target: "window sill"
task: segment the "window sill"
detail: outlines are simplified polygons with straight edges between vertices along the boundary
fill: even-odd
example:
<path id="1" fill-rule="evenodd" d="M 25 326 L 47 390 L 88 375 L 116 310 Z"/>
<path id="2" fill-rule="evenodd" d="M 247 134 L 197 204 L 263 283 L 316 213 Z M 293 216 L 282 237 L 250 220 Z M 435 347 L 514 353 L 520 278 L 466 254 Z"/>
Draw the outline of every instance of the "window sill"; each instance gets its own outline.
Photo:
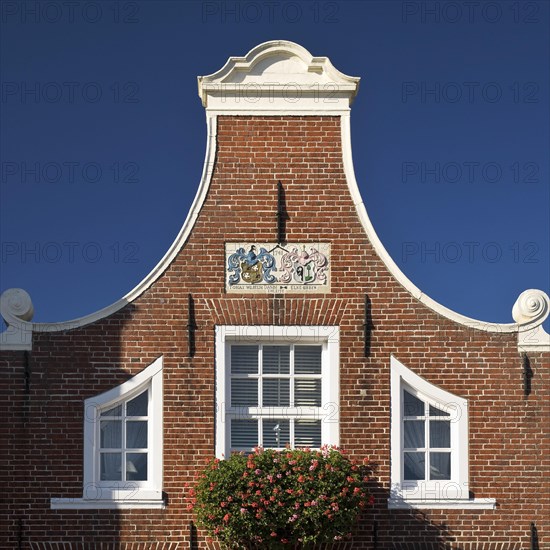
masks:
<path id="1" fill-rule="evenodd" d="M 495 509 L 496 505 L 496 500 L 491 498 L 467 499 L 449 499 L 445 500 L 433 499 L 406 499 L 393 497 L 388 500 L 388 509 L 462 509 Z"/>
<path id="2" fill-rule="evenodd" d="M 165 509 L 165 502 L 162 498 L 122 499 L 95 499 L 73 498 L 51 498 L 49 507 L 53 510 L 72 510 L 101 509 Z"/>

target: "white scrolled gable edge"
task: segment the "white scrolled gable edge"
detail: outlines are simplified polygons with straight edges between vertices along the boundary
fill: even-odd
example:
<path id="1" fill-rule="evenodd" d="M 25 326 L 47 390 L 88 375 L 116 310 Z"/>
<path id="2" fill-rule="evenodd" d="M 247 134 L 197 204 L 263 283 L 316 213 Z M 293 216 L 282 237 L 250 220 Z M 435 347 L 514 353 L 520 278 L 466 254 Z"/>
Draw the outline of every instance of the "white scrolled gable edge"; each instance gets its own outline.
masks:
<path id="1" fill-rule="evenodd" d="M 264 112 L 253 109 L 236 111 L 229 107 L 227 111 L 216 109 L 206 111 L 208 133 L 204 166 L 198 190 L 188 215 L 177 237 L 164 256 L 147 276 L 133 289 L 118 301 L 102 309 L 83 317 L 59 323 L 32 323 L 28 318 L 13 311 L 3 300 L 0 304 L 0 312 L 9 326 L 8 330 L 0 335 L 0 349 L 32 349 L 32 332 L 59 332 L 82 327 L 113 314 L 135 300 L 161 276 L 186 243 L 205 200 L 210 185 L 216 153 L 217 115 L 224 115 L 306 115 L 317 116 L 336 115 L 341 117 L 342 154 L 347 183 L 366 235 L 377 253 L 395 279 L 413 296 L 435 312 L 466 327 L 492 333 L 518 333 L 524 349 L 535 351 L 550 350 L 550 336 L 540 326 L 549 315 L 550 300 L 545 293 L 537 290 L 528 290 L 521 294 L 514 306 L 514 318 L 517 323 L 491 323 L 467 317 L 447 308 L 426 295 L 407 278 L 390 256 L 378 237 L 369 218 L 355 178 L 352 156 L 349 109 L 332 111 L 321 104 L 318 109 L 307 109 L 303 112 L 289 110 L 280 104 L 276 106 L 271 105 Z M 333 78 L 351 79 L 358 86 L 359 79 L 348 77 L 334 68 L 327 58 L 313 58 L 302 46 L 284 41 L 261 44 L 249 52 L 248 57 L 254 52 L 265 56 L 270 50 L 279 53 L 286 45 L 295 56 L 297 52 L 303 57 L 309 57 L 329 69 Z M 251 66 L 251 59 L 231 57 L 224 67 L 209 77 L 225 75 L 237 60 L 244 60 L 245 65 Z M 8 289 L 4 294 L 18 289 Z M 527 300 L 525 294 L 531 293 Z"/>

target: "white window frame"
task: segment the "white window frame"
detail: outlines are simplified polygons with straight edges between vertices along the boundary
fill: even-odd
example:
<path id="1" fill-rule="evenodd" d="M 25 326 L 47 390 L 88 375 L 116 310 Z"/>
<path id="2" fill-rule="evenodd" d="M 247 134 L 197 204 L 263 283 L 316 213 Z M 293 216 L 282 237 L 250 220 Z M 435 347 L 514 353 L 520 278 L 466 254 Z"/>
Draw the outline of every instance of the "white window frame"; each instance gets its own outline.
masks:
<path id="1" fill-rule="evenodd" d="M 82 498 L 51 498 L 51 509 L 144 508 L 164 508 L 162 491 L 163 479 L 163 357 L 161 356 L 145 369 L 122 384 L 99 395 L 84 400 L 84 443 L 83 494 Z M 148 417 L 147 422 L 148 444 L 147 448 L 148 472 L 147 481 L 100 481 L 99 469 L 100 412 L 129 401 L 146 390 L 148 390 Z"/>
<path id="2" fill-rule="evenodd" d="M 230 401 L 228 378 L 229 378 L 229 347 L 234 344 L 266 344 L 270 345 L 307 344 L 322 344 L 321 389 L 322 400 L 319 415 L 321 422 L 321 440 L 323 445 L 339 446 L 339 326 L 278 326 L 270 325 L 238 326 L 218 325 L 216 329 L 216 438 L 215 451 L 216 457 L 222 459 L 230 455 L 230 422 L 231 414 L 227 406 Z M 297 411 L 293 408 L 289 408 L 287 413 L 288 417 Z"/>
<path id="3" fill-rule="evenodd" d="M 495 500 L 490 498 L 470 499 L 468 455 L 468 401 L 442 389 L 414 373 L 393 356 L 391 357 L 391 494 L 387 504 L 390 509 L 411 508 L 468 508 L 491 509 L 495 508 Z M 451 480 L 404 480 L 404 467 L 403 450 L 404 446 L 403 413 L 403 393 L 404 389 L 424 402 L 432 405 L 450 414 Z"/>

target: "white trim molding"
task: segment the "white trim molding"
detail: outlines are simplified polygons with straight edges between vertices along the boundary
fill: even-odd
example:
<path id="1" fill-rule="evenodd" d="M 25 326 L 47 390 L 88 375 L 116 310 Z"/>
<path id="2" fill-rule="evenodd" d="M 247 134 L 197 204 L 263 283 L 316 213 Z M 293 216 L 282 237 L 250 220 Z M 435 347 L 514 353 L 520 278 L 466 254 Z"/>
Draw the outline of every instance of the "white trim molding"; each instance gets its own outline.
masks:
<path id="1" fill-rule="evenodd" d="M 496 500 L 492 498 L 468 499 L 469 500 L 459 499 L 454 500 L 450 499 L 448 500 L 428 499 L 430 498 L 416 500 L 412 499 L 405 499 L 397 497 L 390 497 L 388 500 L 388 509 L 445 509 L 476 510 L 487 509 L 491 510 L 496 508 Z"/>
<path id="2" fill-rule="evenodd" d="M 146 368 L 122 384 L 97 396 L 84 400 L 84 445 L 83 468 L 83 498 L 51 498 L 51 509 L 89 509 L 106 508 L 113 509 L 136 508 L 163 508 L 164 504 L 162 491 L 163 481 L 163 357 L 161 356 Z M 99 470 L 100 416 L 102 412 L 132 399 L 147 389 L 148 392 L 147 439 L 147 481 L 100 481 Z"/>
<path id="3" fill-rule="evenodd" d="M 549 315 L 550 298 L 540 290 L 528 290 L 521 294 L 514 306 L 514 323 L 489 323 L 467 317 L 445 307 L 426 295 L 407 278 L 390 256 L 377 235 L 369 218 L 355 178 L 352 156 L 350 124 L 350 106 L 357 93 L 360 79 L 346 75 L 337 70 L 327 57 L 314 57 L 303 47 L 290 41 L 276 40 L 259 44 L 243 57 L 231 57 L 221 69 L 210 75 L 198 77 L 199 96 L 205 106 L 208 133 L 203 171 L 197 194 L 186 219 L 175 241 L 154 269 L 131 291 L 112 305 L 80 318 L 59 323 L 32 323 L 32 304 L 26 293 L 20 289 L 9 289 L 1 296 L 0 313 L 8 325 L 8 330 L 0 334 L 0 350 L 28 350 L 32 348 L 32 333 L 64 331 L 81 327 L 113 314 L 136 299 L 162 275 L 185 245 L 207 196 L 216 158 L 217 115 L 266 115 L 289 116 L 297 115 L 340 116 L 343 163 L 348 186 L 361 223 L 371 244 L 392 275 L 411 295 L 438 314 L 469 328 L 494 333 L 518 333 L 518 348 L 523 351 L 550 351 L 550 335 L 540 326 Z"/>
<path id="4" fill-rule="evenodd" d="M 494 499 L 470 499 L 469 483 L 468 406 L 467 400 L 446 391 L 432 384 L 406 367 L 392 355 L 390 359 L 391 381 L 391 495 L 388 501 L 388 508 L 494 508 L 496 504 Z M 428 406 L 430 416 L 424 416 L 423 425 L 433 421 L 429 420 L 435 412 L 441 412 L 449 425 L 448 431 L 449 443 L 445 446 L 449 448 L 450 459 L 450 472 L 449 479 L 427 479 L 428 475 L 417 481 L 406 481 L 405 476 L 405 443 L 403 418 L 412 413 L 404 411 L 404 390 Z M 430 436 L 427 429 L 424 446 L 429 454 Z M 433 471 L 426 457 L 427 472 Z"/>
<path id="5" fill-rule="evenodd" d="M 221 325 L 216 327 L 216 407 L 215 430 L 216 437 L 215 450 L 216 457 L 222 459 L 230 454 L 230 440 L 229 429 L 231 414 L 228 409 L 231 401 L 228 379 L 229 375 L 228 361 L 229 347 L 234 344 L 267 344 L 271 345 L 308 344 L 322 344 L 321 377 L 321 404 L 315 418 L 321 420 L 321 444 L 339 446 L 339 351 L 340 339 L 338 326 L 281 326 L 267 325 L 235 326 Z M 263 411 L 258 408 L 252 412 L 255 418 L 261 418 L 263 413 L 276 418 L 280 413 L 286 418 L 299 418 L 301 408 L 290 407 L 278 412 L 276 407 L 267 406 Z"/>
<path id="6" fill-rule="evenodd" d="M 184 246 L 198 217 L 207 195 L 215 163 L 217 127 L 217 117 L 207 114 L 207 125 L 208 131 L 206 152 L 200 184 L 196 196 L 185 221 L 178 235 L 164 256 L 147 276 L 133 289 L 118 301 L 102 309 L 80 318 L 56 323 L 31 323 L 32 309 L 30 315 L 20 316 L 12 310 L 11 303 L 14 298 L 14 292 L 26 292 L 21 289 L 9 289 L 4 292 L 0 304 L 0 313 L 8 325 L 11 333 L 5 336 L 6 332 L 0 334 L 0 350 L 9 349 L 32 349 L 32 332 L 57 332 L 75 329 L 88 325 L 115 313 L 136 299 L 152 285 L 166 270 Z"/>
<path id="7" fill-rule="evenodd" d="M 165 502 L 160 498 L 147 499 L 143 498 L 131 500 L 123 498 L 119 499 L 115 498 L 103 500 L 99 499 L 69 498 L 52 498 L 50 501 L 50 508 L 53 510 L 80 510 L 113 509 L 165 509 Z"/>
<path id="8" fill-rule="evenodd" d="M 341 130 L 344 168 L 349 189 L 362 225 L 369 240 L 378 255 L 394 278 L 414 297 L 435 312 L 466 327 L 492 333 L 519 333 L 539 327 L 548 317 L 550 305 L 550 299 L 547 294 L 542 291 L 533 289 L 523 292 L 513 308 L 523 312 L 522 317 L 513 315 L 515 323 L 491 323 L 467 317 L 452 310 L 435 301 L 424 293 L 404 274 L 391 257 L 380 240 L 369 217 L 356 180 L 353 166 L 350 123 L 350 113 L 341 116 L 342 121 Z M 550 337 L 541 326 L 537 337 L 539 346 L 538 351 L 550 351 Z M 530 300 L 522 300 L 521 305 L 517 305 L 523 295 L 530 295 Z M 536 301 L 538 305 L 533 307 L 532 301 Z M 532 302 L 530 306 L 526 306 L 528 302 Z"/>

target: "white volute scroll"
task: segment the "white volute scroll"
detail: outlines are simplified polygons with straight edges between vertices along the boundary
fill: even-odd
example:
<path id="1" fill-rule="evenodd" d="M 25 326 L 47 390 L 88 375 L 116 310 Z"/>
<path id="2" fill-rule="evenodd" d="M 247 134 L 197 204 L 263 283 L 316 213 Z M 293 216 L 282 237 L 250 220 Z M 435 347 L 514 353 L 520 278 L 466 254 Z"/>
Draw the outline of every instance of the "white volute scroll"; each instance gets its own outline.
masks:
<path id="1" fill-rule="evenodd" d="M 225 65 L 218 71 L 210 75 L 198 77 L 198 89 L 203 105 L 209 113 L 228 114 L 339 114 L 347 112 L 358 90 L 359 78 L 345 75 L 336 69 L 327 57 L 313 57 L 304 47 L 289 41 L 280 40 L 266 42 L 255 47 L 245 57 L 230 57 Z"/>
<path id="2" fill-rule="evenodd" d="M 514 305 L 511 314 L 520 327 L 518 335 L 518 348 L 522 351 L 545 351 L 550 350 L 550 334 L 546 333 L 541 324 L 548 318 L 550 311 L 550 299 L 546 293 L 536 289 L 530 289 L 521 293 Z"/>
<path id="3" fill-rule="evenodd" d="M 24 289 L 13 288 L 5 291 L 0 297 L 0 313 L 8 326 L 7 330 L 0 334 L 0 349 L 11 350 L 28 350 L 32 349 L 32 325 L 28 322 L 32 320 L 34 309 L 30 296 Z"/>

